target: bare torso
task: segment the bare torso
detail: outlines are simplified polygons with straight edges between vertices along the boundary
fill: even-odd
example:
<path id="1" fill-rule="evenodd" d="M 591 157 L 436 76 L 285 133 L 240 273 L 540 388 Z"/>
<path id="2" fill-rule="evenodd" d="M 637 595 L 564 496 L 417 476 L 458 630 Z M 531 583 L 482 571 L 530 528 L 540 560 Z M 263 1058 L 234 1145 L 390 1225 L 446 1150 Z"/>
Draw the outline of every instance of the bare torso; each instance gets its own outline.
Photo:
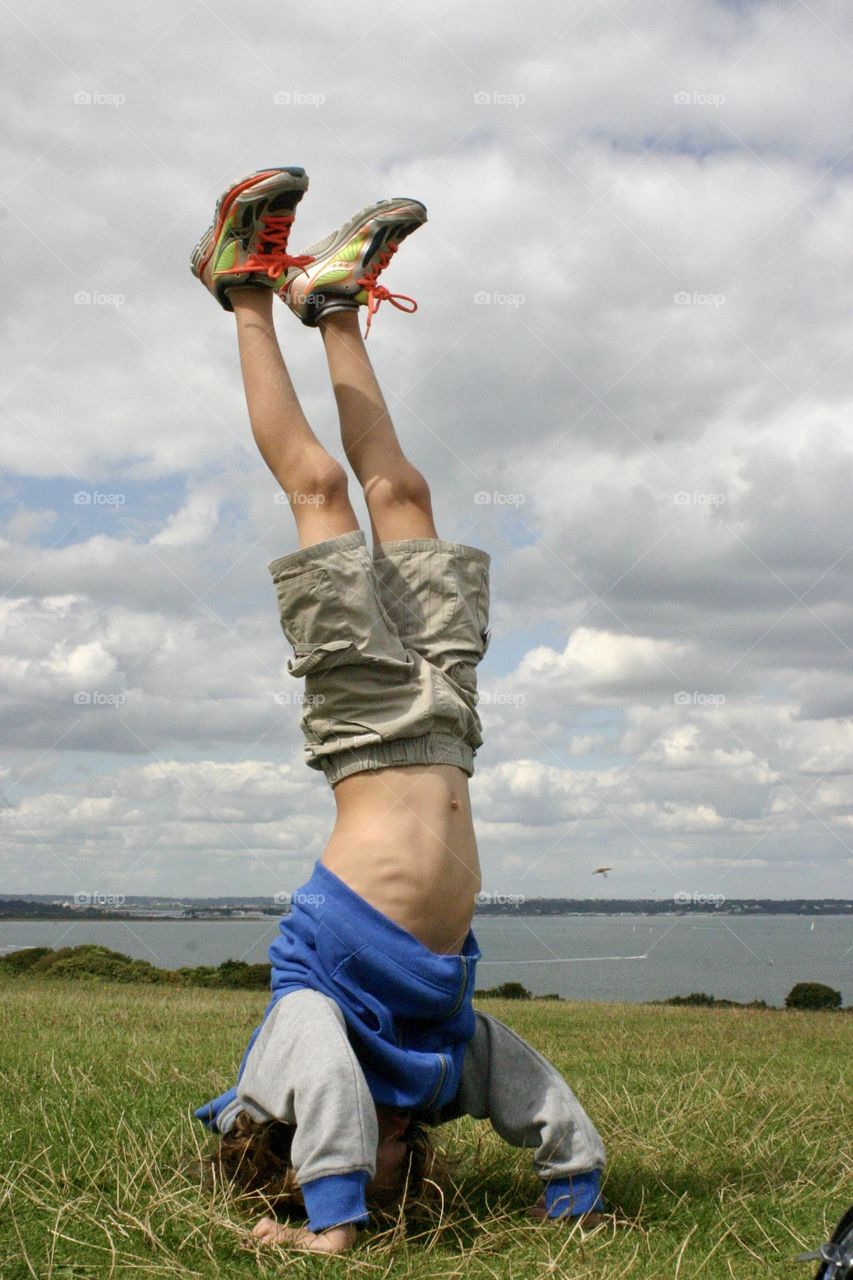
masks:
<path id="1" fill-rule="evenodd" d="M 419 939 L 431 951 L 446 954 L 461 951 L 474 913 L 474 898 L 481 888 L 479 860 L 471 813 L 467 774 L 453 765 L 412 765 L 361 772 L 343 779 L 333 788 L 338 811 L 335 826 L 321 859 L 324 865 L 379 911 Z"/>

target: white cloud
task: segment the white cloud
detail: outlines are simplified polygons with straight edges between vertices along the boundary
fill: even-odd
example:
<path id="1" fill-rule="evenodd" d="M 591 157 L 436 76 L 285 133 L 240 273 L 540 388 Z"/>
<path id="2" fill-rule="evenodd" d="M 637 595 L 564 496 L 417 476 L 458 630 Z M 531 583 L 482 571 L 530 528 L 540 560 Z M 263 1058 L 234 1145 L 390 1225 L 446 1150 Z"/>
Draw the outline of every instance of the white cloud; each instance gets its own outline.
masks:
<path id="1" fill-rule="evenodd" d="M 179 547 L 206 543 L 210 540 L 218 525 L 220 508 L 224 495 L 220 485 L 207 484 L 197 488 L 189 495 L 186 503 L 168 519 L 166 525 L 151 540 L 151 545 Z"/>
<path id="2" fill-rule="evenodd" d="M 432 480 L 439 531 L 493 552 L 493 646 L 481 673 L 486 738 L 473 794 L 486 870 L 555 893 L 573 891 L 590 861 L 614 860 L 613 893 L 662 891 L 693 867 L 726 878 L 727 893 L 838 893 L 849 837 L 853 761 L 849 499 L 853 477 L 849 352 L 853 339 L 846 275 L 853 243 L 853 182 L 843 148 L 849 100 L 823 86 L 845 84 L 853 14 L 840 0 L 813 5 L 708 3 L 540 6 L 524 34 L 501 6 L 410 5 L 384 24 L 381 5 L 349 11 L 321 0 L 285 33 L 271 32 L 265 7 L 252 0 L 239 13 L 244 59 L 228 58 L 233 37 L 209 8 L 174 19 L 157 3 L 126 31 L 99 0 L 72 21 L 44 10 L 16 26 L 7 82 L 4 230 L 9 257 L 26 264 L 8 333 L 4 449 L 10 509 L 1 526 L 0 711 L 7 743 L 6 883 L 35 890 L 32 849 L 43 838 L 82 876 L 86 868 L 188 890 L 210 866 L 221 887 L 275 883 L 281 868 L 320 848 L 331 805 L 319 777 L 302 768 L 297 709 L 273 701 L 290 680 L 265 561 L 295 547 L 289 516 L 251 442 L 232 323 L 190 276 L 187 257 L 225 183 L 277 156 L 283 136 L 313 179 L 292 237 L 298 249 L 377 196 L 411 192 L 427 202 L 430 223 L 403 245 L 386 283 L 421 302 L 414 319 L 383 307 L 369 344 L 407 451 Z M 320 340 L 277 304 L 276 320 L 296 386 L 322 441 L 337 448 L 337 426 Z M 320 106 L 274 104 L 281 90 L 322 97 Z M 365 99 L 364 58 L 387 69 Z M 48 860 L 38 873 L 50 889 L 65 874 Z M 75 103 L 73 94 L 98 92 L 122 103 Z M 186 49 L 193 48 L 193 92 L 186 91 Z"/>

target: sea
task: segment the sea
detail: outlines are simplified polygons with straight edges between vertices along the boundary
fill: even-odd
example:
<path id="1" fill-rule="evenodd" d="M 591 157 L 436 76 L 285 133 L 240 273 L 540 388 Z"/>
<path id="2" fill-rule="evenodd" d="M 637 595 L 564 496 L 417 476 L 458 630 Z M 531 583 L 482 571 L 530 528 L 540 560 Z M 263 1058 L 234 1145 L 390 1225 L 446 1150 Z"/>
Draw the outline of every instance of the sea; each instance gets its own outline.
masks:
<path id="1" fill-rule="evenodd" d="M 779 1007 L 795 982 L 819 981 L 841 992 L 844 1005 L 853 1002 L 853 920 L 850 916 L 762 915 L 715 915 L 610 915 L 477 917 L 473 925 L 482 954 L 477 973 L 477 988 L 491 988 L 513 980 L 537 995 L 555 994 L 568 999 L 637 1003 L 697 992 L 743 1002 L 757 999 Z M 93 942 L 164 968 L 219 964 L 228 958 L 254 963 L 264 962 L 279 921 L 267 918 L 238 920 L 177 920 L 0 922 L 0 955 L 25 946 L 63 947 Z"/>

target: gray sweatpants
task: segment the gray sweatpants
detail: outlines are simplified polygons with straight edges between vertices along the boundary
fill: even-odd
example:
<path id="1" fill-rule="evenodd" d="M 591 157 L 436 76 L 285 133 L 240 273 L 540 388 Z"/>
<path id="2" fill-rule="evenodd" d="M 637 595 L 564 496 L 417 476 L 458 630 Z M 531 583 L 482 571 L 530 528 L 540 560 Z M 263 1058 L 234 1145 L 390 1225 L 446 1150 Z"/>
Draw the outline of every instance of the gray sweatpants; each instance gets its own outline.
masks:
<path id="1" fill-rule="evenodd" d="M 348 1040 L 344 1018 L 333 999 L 307 988 L 284 995 L 269 1013 L 247 1060 L 237 1088 L 237 1098 L 220 1113 L 217 1129 L 226 1134 L 241 1109 L 260 1122 L 275 1119 L 297 1126 L 290 1156 L 300 1185 L 325 1176 L 364 1170 L 372 1178 L 375 1172 L 378 1129 L 376 1110 L 358 1060 Z M 454 1101 L 440 1111 L 417 1117 L 434 1126 L 464 1115 L 490 1120 L 497 1133 L 513 1146 L 533 1149 L 534 1169 L 544 1181 L 605 1167 L 605 1148 L 597 1131 L 561 1074 L 541 1055 L 501 1021 L 477 1011 L 475 1034 L 466 1049 L 460 1087 Z"/>

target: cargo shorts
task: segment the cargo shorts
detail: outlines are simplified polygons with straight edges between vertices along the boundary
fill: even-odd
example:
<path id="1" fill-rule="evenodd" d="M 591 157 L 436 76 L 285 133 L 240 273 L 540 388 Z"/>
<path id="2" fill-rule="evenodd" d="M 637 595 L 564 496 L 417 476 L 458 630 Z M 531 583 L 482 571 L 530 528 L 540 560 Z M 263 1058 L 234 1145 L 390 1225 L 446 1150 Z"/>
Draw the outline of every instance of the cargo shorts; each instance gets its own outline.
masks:
<path id="1" fill-rule="evenodd" d="M 473 758 L 483 739 L 477 704 L 476 668 L 489 646 L 489 554 L 474 547 L 438 539 L 399 540 L 379 544 L 370 554 L 363 530 L 355 530 L 275 559 L 268 565 L 276 590 L 282 629 L 294 652 L 287 668 L 293 677 L 305 679 L 302 722 L 307 765 L 323 771 L 331 786 L 352 773 L 401 765 L 447 763 L 473 774 Z"/>

